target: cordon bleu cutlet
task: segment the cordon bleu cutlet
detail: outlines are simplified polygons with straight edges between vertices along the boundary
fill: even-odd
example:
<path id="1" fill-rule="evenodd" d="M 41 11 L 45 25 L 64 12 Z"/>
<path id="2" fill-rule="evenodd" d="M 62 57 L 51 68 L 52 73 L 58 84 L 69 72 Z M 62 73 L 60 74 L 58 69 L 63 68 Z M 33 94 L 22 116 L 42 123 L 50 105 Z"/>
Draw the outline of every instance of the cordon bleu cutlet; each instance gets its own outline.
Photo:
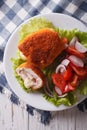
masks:
<path id="1" fill-rule="evenodd" d="M 33 64 L 29 64 L 28 62 L 25 62 L 21 64 L 16 70 L 17 74 L 21 77 L 24 82 L 24 86 L 27 88 L 31 88 L 32 86 L 32 90 L 35 90 L 40 88 L 44 85 L 45 81 L 45 79 L 44 75 L 40 69 Z"/>
<path id="2" fill-rule="evenodd" d="M 47 28 L 43 28 L 45 29 L 40 29 L 40 30 L 35 32 L 30 35 L 26 36 L 18 45 L 19 50 L 20 50 L 25 57 L 26 57 L 29 62 L 34 64 L 38 66 L 39 68 L 43 68 L 46 67 L 51 64 L 58 55 L 64 50 L 65 46 L 64 42 L 63 44 L 62 41 L 57 32 L 56 33 L 53 29 Z"/>

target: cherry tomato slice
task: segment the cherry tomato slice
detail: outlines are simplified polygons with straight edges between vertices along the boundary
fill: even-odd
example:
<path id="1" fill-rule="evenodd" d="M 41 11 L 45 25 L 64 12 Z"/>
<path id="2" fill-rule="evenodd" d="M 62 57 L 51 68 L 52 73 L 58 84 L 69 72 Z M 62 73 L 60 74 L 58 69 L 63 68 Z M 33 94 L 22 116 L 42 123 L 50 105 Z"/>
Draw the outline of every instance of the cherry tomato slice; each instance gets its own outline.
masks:
<path id="1" fill-rule="evenodd" d="M 69 46 L 69 47 L 66 48 L 66 52 L 68 52 L 68 53 L 76 56 L 80 58 L 85 58 L 85 53 L 81 53 L 77 50 L 74 48 Z"/>
<path id="2" fill-rule="evenodd" d="M 63 76 L 61 74 L 57 73 L 53 74 L 52 75 L 52 79 L 54 84 L 61 89 L 62 93 L 63 92 L 66 85 L 66 83 Z"/>
<path id="3" fill-rule="evenodd" d="M 84 78 L 87 77 L 87 67 L 77 67 L 70 63 L 70 64 L 72 68 L 79 77 L 80 79 L 80 77 Z"/>
<path id="4" fill-rule="evenodd" d="M 65 81 L 69 81 L 72 77 L 73 76 L 73 72 L 72 68 L 68 65 L 66 69 L 67 70 L 63 72 L 63 76 L 65 80 Z"/>
<path id="5" fill-rule="evenodd" d="M 79 82 L 79 76 L 75 74 L 74 75 L 71 82 L 69 83 L 75 88 L 78 86 Z"/>
<path id="6" fill-rule="evenodd" d="M 63 92 L 63 93 L 67 93 L 71 91 L 74 91 L 76 89 L 69 83 L 67 83 L 67 84 Z"/>
<path id="7" fill-rule="evenodd" d="M 75 89 L 75 87 L 74 87 L 69 83 L 68 82 L 69 89 L 70 91 L 74 91 Z"/>

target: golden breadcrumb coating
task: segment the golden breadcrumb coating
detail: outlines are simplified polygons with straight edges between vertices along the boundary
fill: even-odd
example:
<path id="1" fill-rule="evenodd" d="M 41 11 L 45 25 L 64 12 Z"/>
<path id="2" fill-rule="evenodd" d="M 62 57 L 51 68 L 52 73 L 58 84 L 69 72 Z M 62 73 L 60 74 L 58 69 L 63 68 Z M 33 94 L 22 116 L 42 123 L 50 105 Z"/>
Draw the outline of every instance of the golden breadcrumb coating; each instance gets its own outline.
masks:
<path id="1" fill-rule="evenodd" d="M 44 29 L 40 29 L 40 30 L 36 32 L 31 34 L 31 35 L 26 36 L 21 43 L 19 43 L 18 47 L 19 49 L 27 59 L 29 63 L 30 62 L 36 65 L 40 68 L 44 68 L 51 64 L 54 60 L 65 48 L 65 45 L 66 44 L 62 43 L 62 41 L 57 32 L 56 33 L 53 29 L 45 28 Z"/>

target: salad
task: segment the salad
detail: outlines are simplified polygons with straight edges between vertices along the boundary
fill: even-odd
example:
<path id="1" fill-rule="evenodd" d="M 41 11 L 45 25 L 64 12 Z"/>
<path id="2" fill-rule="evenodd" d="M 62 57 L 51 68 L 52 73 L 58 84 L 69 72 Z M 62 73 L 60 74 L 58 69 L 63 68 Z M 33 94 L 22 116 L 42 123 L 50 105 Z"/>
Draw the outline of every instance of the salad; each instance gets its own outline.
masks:
<path id="1" fill-rule="evenodd" d="M 39 89 L 32 89 L 32 82 L 30 81 L 29 80 L 26 84 L 24 81 L 24 77 L 23 76 L 21 77 L 17 70 L 19 67 L 19 66 L 23 67 L 24 66 L 28 66 L 26 62 L 26 65 L 25 63 L 27 60 L 25 56 L 21 53 L 19 49 L 18 48 L 17 56 L 16 58 L 12 58 L 11 60 L 13 64 L 14 74 L 21 87 L 27 92 L 33 92 L 38 91 L 43 94 L 44 98 L 48 101 L 52 103 L 57 106 L 63 104 L 67 106 L 70 106 L 77 102 L 78 98 L 78 94 L 86 95 L 87 93 L 87 34 L 86 32 L 82 32 L 77 29 L 69 30 L 64 30 L 54 26 L 51 22 L 43 18 L 35 18 L 32 20 L 27 24 L 22 25 L 19 32 L 19 41 L 18 46 L 24 39 L 24 38 L 39 30 L 46 28 L 52 29 L 54 32 L 58 33 L 59 37 L 61 38 L 63 43 L 65 43 L 65 48 L 61 52 L 53 61 L 53 62 L 48 65 L 44 67 L 41 66 L 40 71 L 41 69 L 40 75 L 39 77 L 43 79 L 42 72 L 45 77 L 45 84 Z M 26 87 L 26 85 L 29 81 L 30 87 Z M 42 83 L 40 79 L 39 78 L 39 87 Z M 37 71 L 33 71 L 37 74 L 38 75 Z M 29 66 L 29 67 L 33 68 L 30 66 Z"/>

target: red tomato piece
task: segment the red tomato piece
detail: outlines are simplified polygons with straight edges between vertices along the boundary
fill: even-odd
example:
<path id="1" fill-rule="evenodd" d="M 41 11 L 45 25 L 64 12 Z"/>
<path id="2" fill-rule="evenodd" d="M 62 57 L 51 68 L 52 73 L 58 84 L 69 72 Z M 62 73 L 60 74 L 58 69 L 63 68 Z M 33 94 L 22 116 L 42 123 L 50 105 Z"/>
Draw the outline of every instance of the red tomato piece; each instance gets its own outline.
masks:
<path id="1" fill-rule="evenodd" d="M 78 78 L 79 80 L 79 76 L 75 74 L 74 75 L 71 82 L 69 83 L 75 88 L 78 86 L 79 82 Z"/>
<path id="2" fill-rule="evenodd" d="M 66 52 L 70 54 L 74 55 L 80 58 L 85 58 L 85 53 L 81 53 L 73 47 L 70 47 L 70 46 L 66 48 Z"/>
<path id="3" fill-rule="evenodd" d="M 87 67 L 78 67 L 74 66 L 76 65 L 70 64 L 75 73 L 80 77 L 78 78 L 83 77 L 81 78 L 86 78 L 87 76 Z"/>
<path id="4" fill-rule="evenodd" d="M 62 93 L 63 92 L 66 85 L 66 81 L 64 79 L 63 75 L 58 73 L 54 73 L 56 74 L 52 74 L 52 79 L 54 84 L 61 89 Z"/>
<path id="5" fill-rule="evenodd" d="M 76 89 L 69 83 L 67 83 L 67 84 L 63 92 L 63 93 L 67 93 L 71 91 L 74 91 Z"/>
<path id="6" fill-rule="evenodd" d="M 74 91 L 75 89 L 75 87 L 74 87 L 69 83 L 68 82 L 69 89 L 70 91 Z"/>
<path id="7" fill-rule="evenodd" d="M 67 70 L 63 72 L 63 76 L 65 80 L 65 81 L 69 81 L 72 77 L 73 76 L 73 72 L 72 68 L 68 65 L 66 69 Z"/>

